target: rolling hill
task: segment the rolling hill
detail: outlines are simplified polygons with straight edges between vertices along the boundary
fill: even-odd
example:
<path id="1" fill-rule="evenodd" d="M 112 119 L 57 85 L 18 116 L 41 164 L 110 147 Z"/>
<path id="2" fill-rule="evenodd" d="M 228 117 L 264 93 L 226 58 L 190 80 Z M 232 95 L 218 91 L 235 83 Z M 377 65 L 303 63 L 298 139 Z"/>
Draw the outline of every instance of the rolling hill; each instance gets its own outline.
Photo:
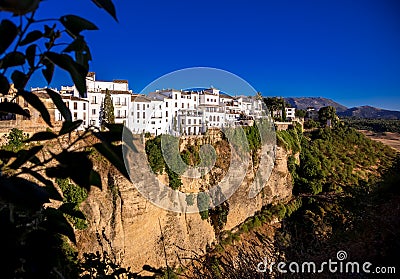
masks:
<path id="1" fill-rule="evenodd" d="M 339 117 L 351 117 L 365 119 L 381 119 L 400 120 L 400 111 L 395 111 L 382 109 L 370 106 L 361 106 L 357 107 L 349 108 L 334 101 L 330 99 L 321 97 L 292 97 L 284 99 L 292 106 L 298 109 L 307 109 L 307 107 L 313 107 L 318 110 L 323 107 L 328 106 L 332 106 L 336 108 Z"/>
<path id="2" fill-rule="evenodd" d="M 285 98 L 286 102 L 290 104 L 291 106 L 296 108 L 299 109 L 306 109 L 309 107 L 313 107 L 317 110 L 318 110 L 323 107 L 328 106 L 332 106 L 336 108 L 337 112 L 347 111 L 347 107 L 344 106 L 330 99 L 321 97 L 291 97 L 289 98 Z"/>

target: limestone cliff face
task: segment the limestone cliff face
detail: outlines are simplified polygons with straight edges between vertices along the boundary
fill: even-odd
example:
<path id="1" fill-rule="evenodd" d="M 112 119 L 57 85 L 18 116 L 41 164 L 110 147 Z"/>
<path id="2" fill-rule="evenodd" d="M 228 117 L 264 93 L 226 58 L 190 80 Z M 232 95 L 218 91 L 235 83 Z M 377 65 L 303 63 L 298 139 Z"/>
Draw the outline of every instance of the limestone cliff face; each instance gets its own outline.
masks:
<path id="1" fill-rule="evenodd" d="M 138 184 L 150 183 L 151 177 L 144 176 L 139 178 L 133 183 L 125 179 L 117 172 L 109 169 L 108 165 L 99 161 L 95 168 L 104 175 L 103 180 L 103 189 L 92 189 L 82 208 L 86 215 L 89 223 L 89 228 L 84 231 L 77 231 L 78 246 L 80 253 L 102 251 L 106 251 L 122 266 L 131 267 L 133 271 L 140 271 L 145 263 L 154 267 L 165 266 L 167 260 L 169 266 L 177 265 L 180 259 L 189 258 L 196 254 L 202 254 L 206 252 L 206 248 L 216 240 L 215 232 L 209 221 L 201 219 L 199 213 L 178 213 L 165 210 L 156 206 L 143 197 L 137 189 Z M 292 191 L 292 183 L 290 175 L 287 169 L 287 159 L 288 155 L 284 149 L 276 147 L 276 156 L 272 172 L 265 186 L 254 183 L 258 178 L 259 184 L 263 182 L 249 166 L 243 180 L 236 192 L 228 199 L 229 207 L 229 212 L 224 230 L 229 230 L 235 227 L 251 216 L 264 205 L 276 201 L 290 198 Z M 249 192 L 254 185 L 258 187 L 264 186 L 255 197 L 249 198 Z M 183 180 L 183 188 L 193 188 L 189 181 Z M 258 171 L 264 171 L 261 163 Z M 271 150 L 263 150 L 260 152 L 271 152 Z M 147 162 L 138 162 L 139 166 Z"/>

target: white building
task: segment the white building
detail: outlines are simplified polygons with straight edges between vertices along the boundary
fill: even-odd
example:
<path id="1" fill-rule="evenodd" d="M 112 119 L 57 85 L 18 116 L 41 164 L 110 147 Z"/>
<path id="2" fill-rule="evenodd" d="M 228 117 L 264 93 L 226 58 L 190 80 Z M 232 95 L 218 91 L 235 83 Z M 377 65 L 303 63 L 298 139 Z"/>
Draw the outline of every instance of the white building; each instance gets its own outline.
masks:
<path id="1" fill-rule="evenodd" d="M 114 110 L 115 122 L 126 125 L 134 134 L 150 133 L 154 135 L 167 134 L 178 135 L 182 134 L 195 135 L 203 133 L 209 128 L 239 125 L 243 119 L 249 120 L 259 118 L 262 114 L 262 101 L 255 98 L 246 96 L 232 97 L 214 88 L 195 90 L 184 90 L 166 89 L 153 91 L 146 96 L 132 93 L 126 80 L 100 81 L 96 80 L 95 73 L 91 72 L 86 79 L 87 90 L 85 98 L 81 98 L 75 86 L 61 86 L 60 93 L 70 109 L 74 120 L 79 119 L 83 120 L 82 128 L 91 127 L 100 127 L 102 110 L 104 99 L 107 91 L 111 94 Z M 55 118 L 59 120 L 63 119 L 57 110 Z"/>
<path id="2" fill-rule="evenodd" d="M 289 107 L 285 107 L 286 119 L 289 120 L 293 121 L 295 118 L 296 117 L 295 114 L 296 109 L 294 108 Z"/>
<path id="3" fill-rule="evenodd" d="M 126 80 L 100 81 L 96 80 L 95 73 L 91 71 L 86 78 L 86 82 L 87 90 L 85 98 L 81 98 L 75 86 L 62 86 L 60 92 L 62 96 L 70 96 L 84 100 L 87 102 L 85 109 L 83 109 L 83 105 L 78 107 L 77 111 L 72 112 L 71 106 L 70 108 L 74 119 L 74 113 L 76 113 L 77 117 L 85 121 L 85 127 L 91 126 L 100 127 L 103 102 L 107 91 L 110 93 L 114 108 L 115 123 L 118 123 L 128 125 L 128 116 L 130 109 L 132 92 L 129 88 L 128 81 Z M 86 119 L 80 118 L 86 115 Z"/>

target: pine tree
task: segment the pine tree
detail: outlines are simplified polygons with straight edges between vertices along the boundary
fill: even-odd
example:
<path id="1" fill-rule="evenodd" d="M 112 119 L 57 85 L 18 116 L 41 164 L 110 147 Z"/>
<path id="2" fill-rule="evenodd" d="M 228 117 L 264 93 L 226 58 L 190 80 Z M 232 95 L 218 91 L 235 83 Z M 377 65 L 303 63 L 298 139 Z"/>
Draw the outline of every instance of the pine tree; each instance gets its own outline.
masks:
<path id="1" fill-rule="evenodd" d="M 111 124 L 115 123 L 114 108 L 110 93 L 108 89 L 106 89 L 106 92 L 104 100 L 102 105 L 101 114 L 101 127 L 104 128 L 105 124 Z"/>

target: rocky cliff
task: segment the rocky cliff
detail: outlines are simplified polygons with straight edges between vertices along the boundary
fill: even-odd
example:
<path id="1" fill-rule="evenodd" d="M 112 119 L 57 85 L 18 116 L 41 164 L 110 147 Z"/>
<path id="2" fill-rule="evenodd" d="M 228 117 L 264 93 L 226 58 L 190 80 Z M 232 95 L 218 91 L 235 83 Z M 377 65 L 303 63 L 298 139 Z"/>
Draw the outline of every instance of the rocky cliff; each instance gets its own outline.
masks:
<path id="1" fill-rule="evenodd" d="M 133 183 L 125 179 L 117 172 L 111 169 L 105 161 L 97 160 L 96 169 L 103 174 L 103 190 L 93 189 L 82 206 L 90 225 L 86 230 L 77 232 L 78 248 L 81 254 L 87 252 L 106 251 L 122 266 L 131 267 L 133 271 L 140 271 L 145 264 L 155 267 L 159 267 L 167 265 L 174 266 L 186 258 L 205 253 L 207 248 L 216 241 L 216 235 L 214 229 L 209 220 L 202 220 L 199 213 L 183 213 L 168 211 L 161 208 L 148 201 L 137 189 L 155 183 L 163 183 L 161 177 L 142 175 L 138 173 Z M 292 182 L 287 167 L 288 153 L 283 149 L 276 146 L 274 166 L 271 174 L 265 186 L 261 185 L 263 181 L 258 174 L 263 173 L 263 169 L 268 162 L 260 162 L 258 166 L 258 173 L 251 167 L 233 170 L 239 172 L 244 172 L 245 176 L 236 192 L 228 199 L 229 209 L 227 220 L 223 230 L 231 230 L 259 210 L 266 204 L 290 198 L 292 191 Z M 182 179 L 182 189 L 193 188 L 193 181 Z M 135 165 L 146 167 L 147 163 L 144 157 L 136 160 Z M 254 184 L 262 190 L 255 197 L 251 197 L 254 193 Z M 262 149 L 260 155 L 270 154 L 272 150 Z M 221 138 L 215 138 L 211 141 L 218 142 Z"/>

